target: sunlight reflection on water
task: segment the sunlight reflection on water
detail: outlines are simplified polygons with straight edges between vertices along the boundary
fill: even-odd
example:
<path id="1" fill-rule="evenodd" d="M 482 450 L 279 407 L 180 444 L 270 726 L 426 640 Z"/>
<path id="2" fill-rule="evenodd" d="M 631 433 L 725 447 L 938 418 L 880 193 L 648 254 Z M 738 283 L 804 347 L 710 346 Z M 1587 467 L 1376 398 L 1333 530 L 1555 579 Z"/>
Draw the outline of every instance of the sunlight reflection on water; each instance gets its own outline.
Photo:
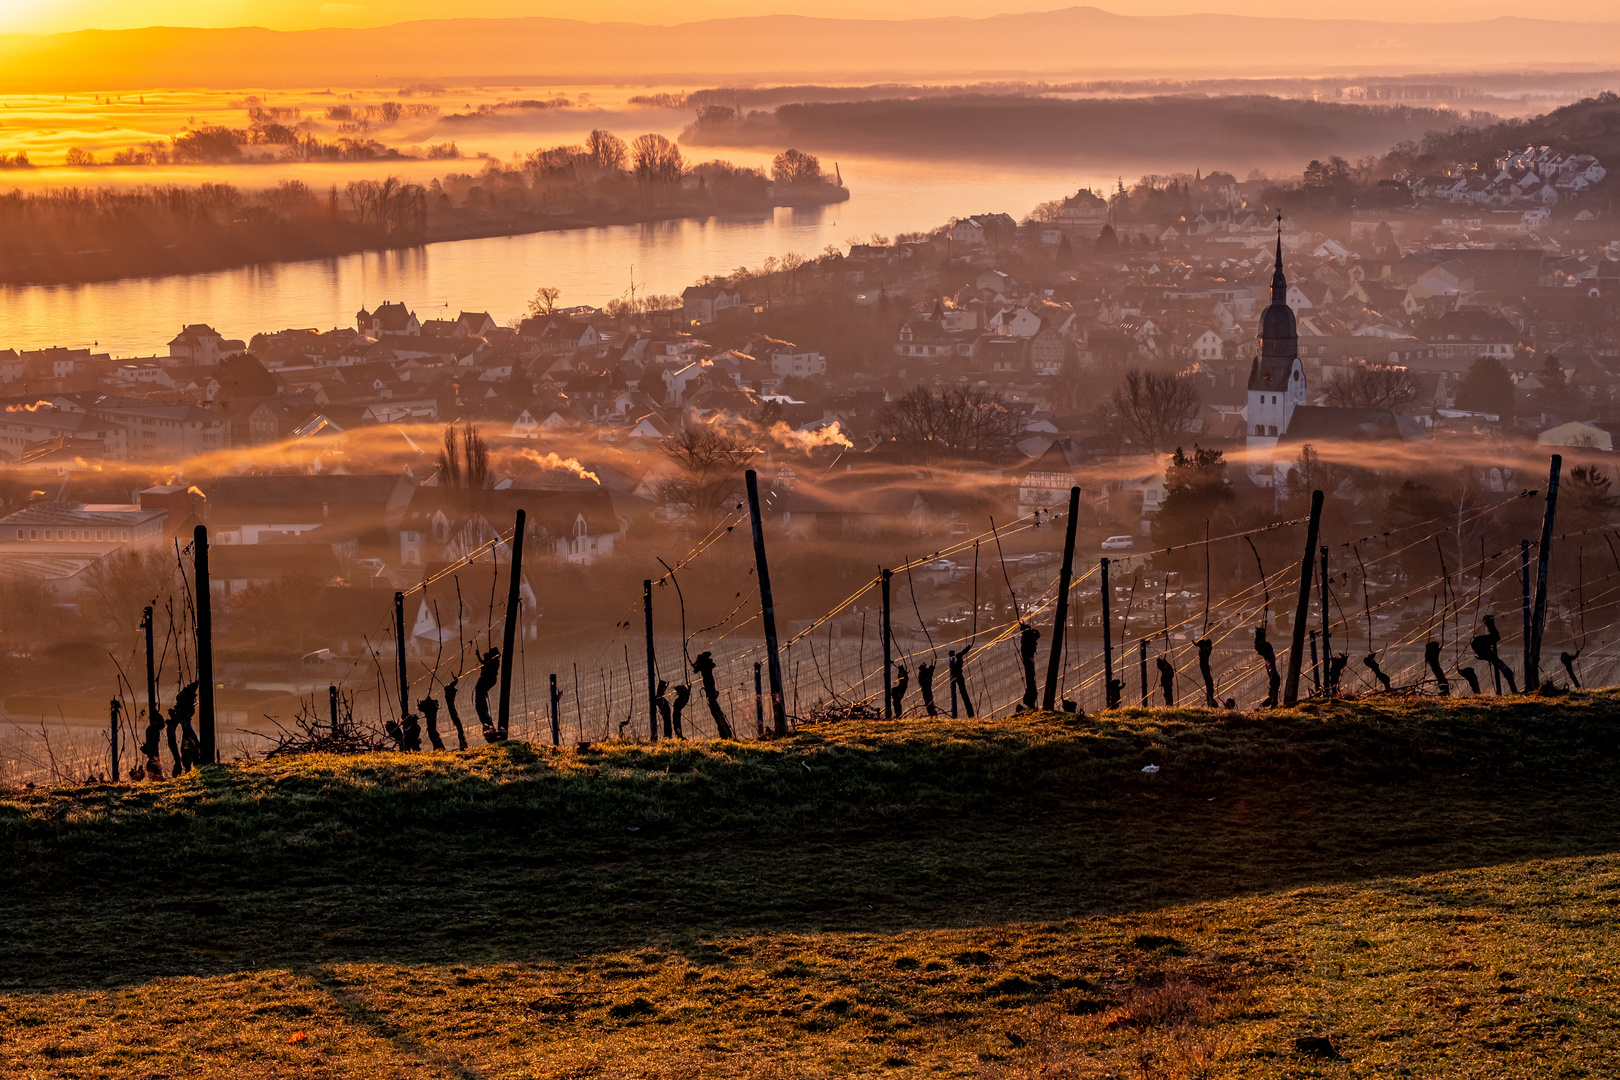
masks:
<path id="1" fill-rule="evenodd" d="M 1062 166 L 1007 167 L 963 162 L 932 164 L 856 158 L 839 163 L 853 198 L 839 206 L 777 209 L 773 214 L 726 216 L 440 243 L 403 251 L 359 253 L 338 258 L 266 265 L 216 272 L 65 286 L 27 286 L 0 289 L 0 345 L 22 348 L 94 344 L 116 356 L 153 355 L 186 323 L 208 322 L 227 335 L 245 338 L 266 329 L 352 325 L 356 310 L 387 300 L 402 300 L 425 318 L 460 309 L 488 310 L 499 323 L 520 313 L 539 285 L 556 285 L 565 304 L 601 304 L 627 292 L 633 270 L 638 294 L 677 294 L 701 275 L 722 273 L 792 251 L 811 256 L 830 244 L 932 228 L 955 216 L 1001 210 L 1022 218 L 1037 204 L 1087 186 L 1112 187 L 1114 177 Z"/>

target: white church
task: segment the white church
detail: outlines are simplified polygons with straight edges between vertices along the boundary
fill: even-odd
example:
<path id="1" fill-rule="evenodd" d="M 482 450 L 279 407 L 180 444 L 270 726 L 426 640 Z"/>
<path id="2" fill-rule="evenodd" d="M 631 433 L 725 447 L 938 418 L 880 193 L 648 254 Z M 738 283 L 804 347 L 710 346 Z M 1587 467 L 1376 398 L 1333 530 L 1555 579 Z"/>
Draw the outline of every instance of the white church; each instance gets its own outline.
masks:
<path id="1" fill-rule="evenodd" d="M 1279 235 L 1272 286 L 1271 302 L 1261 316 L 1259 334 L 1259 354 L 1254 358 L 1247 386 L 1246 430 L 1247 470 L 1258 485 L 1269 486 L 1273 483 L 1273 468 L 1270 458 L 1280 436 L 1286 433 L 1295 409 L 1306 404 L 1306 379 L 1298 353 L 1298 338 L 1294 312 L 1287 303 L 1288 288 L 1282 265 L 1282 246 Z"/>

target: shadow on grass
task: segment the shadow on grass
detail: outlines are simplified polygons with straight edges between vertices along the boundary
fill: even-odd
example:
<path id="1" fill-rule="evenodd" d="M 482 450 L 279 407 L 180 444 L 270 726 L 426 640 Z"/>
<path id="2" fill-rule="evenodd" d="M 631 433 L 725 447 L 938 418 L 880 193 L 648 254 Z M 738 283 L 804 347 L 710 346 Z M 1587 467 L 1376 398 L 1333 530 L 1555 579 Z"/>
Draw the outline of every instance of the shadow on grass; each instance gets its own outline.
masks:
<path id="1" fill-rule="evenodd" d="M 1562 702 L 1459 707 L 1347 706 L 1260 717 L 1167 710 L 1081 721 L 1058 717 L 952 724 L 906 722 L 817 729 L 777 744 L 612 745 L 584 753 L 513 745 L 458 754 L 305 760 L 216 769 L 164 784 L 13 796 L 0 803 L 0 839 L 11 856 L 0 882 L 0 987 L 92 987 L 139 983 L 154 976 L 357 962 L 435 965 L 560 960 L 657 942 L 699 965 L 727 965 L 719 937 L 746 932 L 892 932 L 1120 914 L 1240 895 L 1620 849 L 1613 697 L 1599 694 Z"/>

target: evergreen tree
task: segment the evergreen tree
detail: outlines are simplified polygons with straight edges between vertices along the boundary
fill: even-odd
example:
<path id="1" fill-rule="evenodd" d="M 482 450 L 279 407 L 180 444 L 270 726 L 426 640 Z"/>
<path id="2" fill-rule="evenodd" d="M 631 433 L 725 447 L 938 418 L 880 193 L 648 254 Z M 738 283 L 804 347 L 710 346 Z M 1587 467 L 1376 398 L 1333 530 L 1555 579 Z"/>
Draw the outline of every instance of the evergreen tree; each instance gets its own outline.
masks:
<path id="1" fill-rule="evenodd" d="M 1567 413 L 1573 403 L 1568 378 L 1556 354 L 1549 354 L 1543 358 L 1537 370 L 1537 379 L 1541 386 L 1534 396 L 1535 406 L 1542 411 L 1562 415 Z"/>
<path id="2" fill-rule="evenodd" d="M 1515 389 L 1511 374 L 1497 358 L 1482 356 L 1475 360 L 1459 384 L 1456 396 L 1457 407 L 1465 410 L 1496 414 L 1505 418 L 1512 416 L 1514 411 Z"/>
<path id="3" fill-rule="evenodd" d="M 1214 517 L 1221 508 L 1236 499 L 1226 475 L 1227 466 L 1222 451 L 1201 448 L 1196 445 L 1190 455 L 1177 446 L 1166 469 L 1165 499 L 1152 524 L 1152 537 L 1155 548 L 1195 545 L 1204 538 L 1205 523 Z M 1163 553 L 1154 557 L 1155 568 L 1184 571 L 1201 564 L 1201 553 L 1193 546 Z"/>
<path id="4" fill-rule="evenodd" d="M 274 396 L 278 391 L 276 379 L 252 353 L 239 353 L 226 358 L 217 365 L 216 378 L 220 385 L 220 395 L 223 400 Z"/>

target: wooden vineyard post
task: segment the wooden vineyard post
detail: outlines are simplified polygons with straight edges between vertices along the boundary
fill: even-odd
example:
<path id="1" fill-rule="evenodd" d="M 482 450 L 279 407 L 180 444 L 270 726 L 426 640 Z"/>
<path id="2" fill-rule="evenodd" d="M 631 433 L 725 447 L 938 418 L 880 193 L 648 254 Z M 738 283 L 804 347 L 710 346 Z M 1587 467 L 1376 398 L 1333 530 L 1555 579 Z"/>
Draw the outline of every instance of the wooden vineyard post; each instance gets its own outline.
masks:
<path id="1" fill-rule="evenodd" d="M 508 739 L 510 714 L 510 696 L 517 630 L 520 612 L 521 567 L 526 517 L 525 511 L 521 508 L 516 511 L 511 548 L 510 580 L 503 633 L 497 725 L 500 739 Z"/>
<path id="2" fill-rule="evenodd" d="M 1314 628 L 1309 630 L 1309 645 L 1311 657 L 1313 692 L 1319 695 L 1321 690 L 1320 668 L 1317 643 L 1318 631 Z"/>
<path id="3" fill-rule="evenodd" d="M 1141 704 L 1144 708 L 1148 706 L 1150 698 L 1148 679 L 1148 652 L 1149 644 L 1148 639 L 1144 638 L 1139 641 L 1139 662 L 1141 697 Z"/>
<path id="4" fill-rule="evenodd" d="M 396 591 L 394 595 L 394 616 L 396 647 L 396 675 L 400 705 L 399 721 L 403 729 L 406 714 L 411 711 L 409 699 L 409 679 L 408 675 L 403 607 L 403 593 Z"/>
<path id="5" fill-rule="evenodd" d="M 146 606 L 143 615 L 143 623 L 146 669 L 146 694 L 149 726 L 157 723 L 159 714 L 157 683 L 154 658 L 154 646 L 153 607 Z M 152 745 L 155 757 L 156 737 L 154 733 Z"/>
<path id="6" fill-rule="evenodd" d="M 1111 588 L 1109 582 L 1109 558 L 1101 557 L 1100 562 L 1102 637 L 1105 672 L 1105 700 L 1107 708 L 1117 708 L 1120 703 L 1114 673 L 1111 646 Z"/>
<path id="7" fill-rule="evenodd" d="M 560 746 L 560 730 L 559 707 L 560 693 L 557 687 L 557 675 L 553 672 L 549 677 L 549 701 L 552 741 L 553 747 Z"/>
<path id="8" fill-rule="evenodd" d="M 1538 559 L 1536 589 L 1532 614 L 1531 643 L 1526 670 L 1525 691 L 1529 693 L 1540 687 L 1539 664 L 1541 642 L 1544 629 L 1547 604 L 1547 586 L 1552 538 L 1555 519 L 1562 458 L 1560 454 L 1552 454 Z"/>
<path id="9" fill-rule="evenodd" d="M 892 572 L 885 568 L 881 572 L 881 625 L 883 668 L 884 719 L 893 719 L 892 682 L 892 670 L 891 610 L 890 606 Z"/>
<path id="10" fill-rule="evenodd" d="M 655 656 L 651 580 L 644 579 L 643 598 L 647 676 L 648 684 L 649 733 L 650 741 L 656 742 L 658 738 L 657 681 L 657 669 Z"/>
<path id="11" fill-rule="evenodd" d="M 1332 674 L 1333 670 L 1332 654 L 1329 629 L 1329 578 L 1328 574 L 1329 552 L 1327 545 L 1320 547 L 1320 572 L 1319 579 L 1320 587 L 1322 664 L 1324 673 L 1323 682 L 1324 691 L 1328 697 L 1333 697 L 1336 689 L 1336 682 Z"/>
<path id="12" fill-rule="evenodd" d="M 762 625 L 765 638 L 774 730 L 776 735 L 784 736 L 788 733 L 782 673 L 778 646 L 774 607 L 765 548 L 756 471 L 751 469 L 745 473 L 745 479 L 751 522 L 761 606 Z"/>
<path id="13" fill-rule="evenodd" d="M 120 703 L 118 699 L 110 699 L 110 724 L 109 733 L 112 782 L 117 783 L 120 779 L 119 746 L 119 728 Z"/>
<path id="14" fill-rule="evenodd" d="M 199 756 L 202 763 L 215 763 L 218 756 L 215 735 L 215 707 L 212 638 L 211 601 L 208 561 L 208 535 L 206 526 L 198 524 L 194 531 L 194 561 L 198 684 L 197 717 Z"/>
<path id="15" fill-rule="evenodd" d="M 329 712 L 331 732 L 335 738 L 338 728 L 338 689 L 336 685 L 329 685 Z"/>
<path id="16" fill-rule="evenodd" d="M 1521 538 L 1520 547 L 1521 603 L 1522 615 L 1522 642 L 1524 683 L 1527 693 L 1534 684 L 1534 674 L 1531 654 L 1532 620 L 1530 561 L 1530 540 Z"/>
<path id="17" fill-rule="evenodd" d="M 1041 706 L 1048 711 L 1054 710 L 1061 666 L 1070 587 L 1072 578 L 1072 566 L 1076 537 L 1080 487 L 1071 486 L 1063 560 L 1061 567 L 1052 632 L 1051 648 Z"/>
<path id="18" fill-rule="evenodd" d="M 1291 629 L 1292 640 L 1284 686 L 1282 703 L 1285 707 L 1297 704 L 1300 676 L 1303 664 L 1306 626 L 1311 596 L 1311 578 L 1314 565 L 1324 497 L 1322 490 L 1315 490 L 1312 494 L 1307 536 L 1301 566 L 1301 579 L 1295 615 Z"/>
<path id="19" fill-rule="evenodd" d="M 765 733 L 764 722 L 764 699 L 762 687 L 762 664 L 756 661 L 753 666 L 755 707 L 756 715 L 756 733 L 758 738 L 763 738 Z"/>

